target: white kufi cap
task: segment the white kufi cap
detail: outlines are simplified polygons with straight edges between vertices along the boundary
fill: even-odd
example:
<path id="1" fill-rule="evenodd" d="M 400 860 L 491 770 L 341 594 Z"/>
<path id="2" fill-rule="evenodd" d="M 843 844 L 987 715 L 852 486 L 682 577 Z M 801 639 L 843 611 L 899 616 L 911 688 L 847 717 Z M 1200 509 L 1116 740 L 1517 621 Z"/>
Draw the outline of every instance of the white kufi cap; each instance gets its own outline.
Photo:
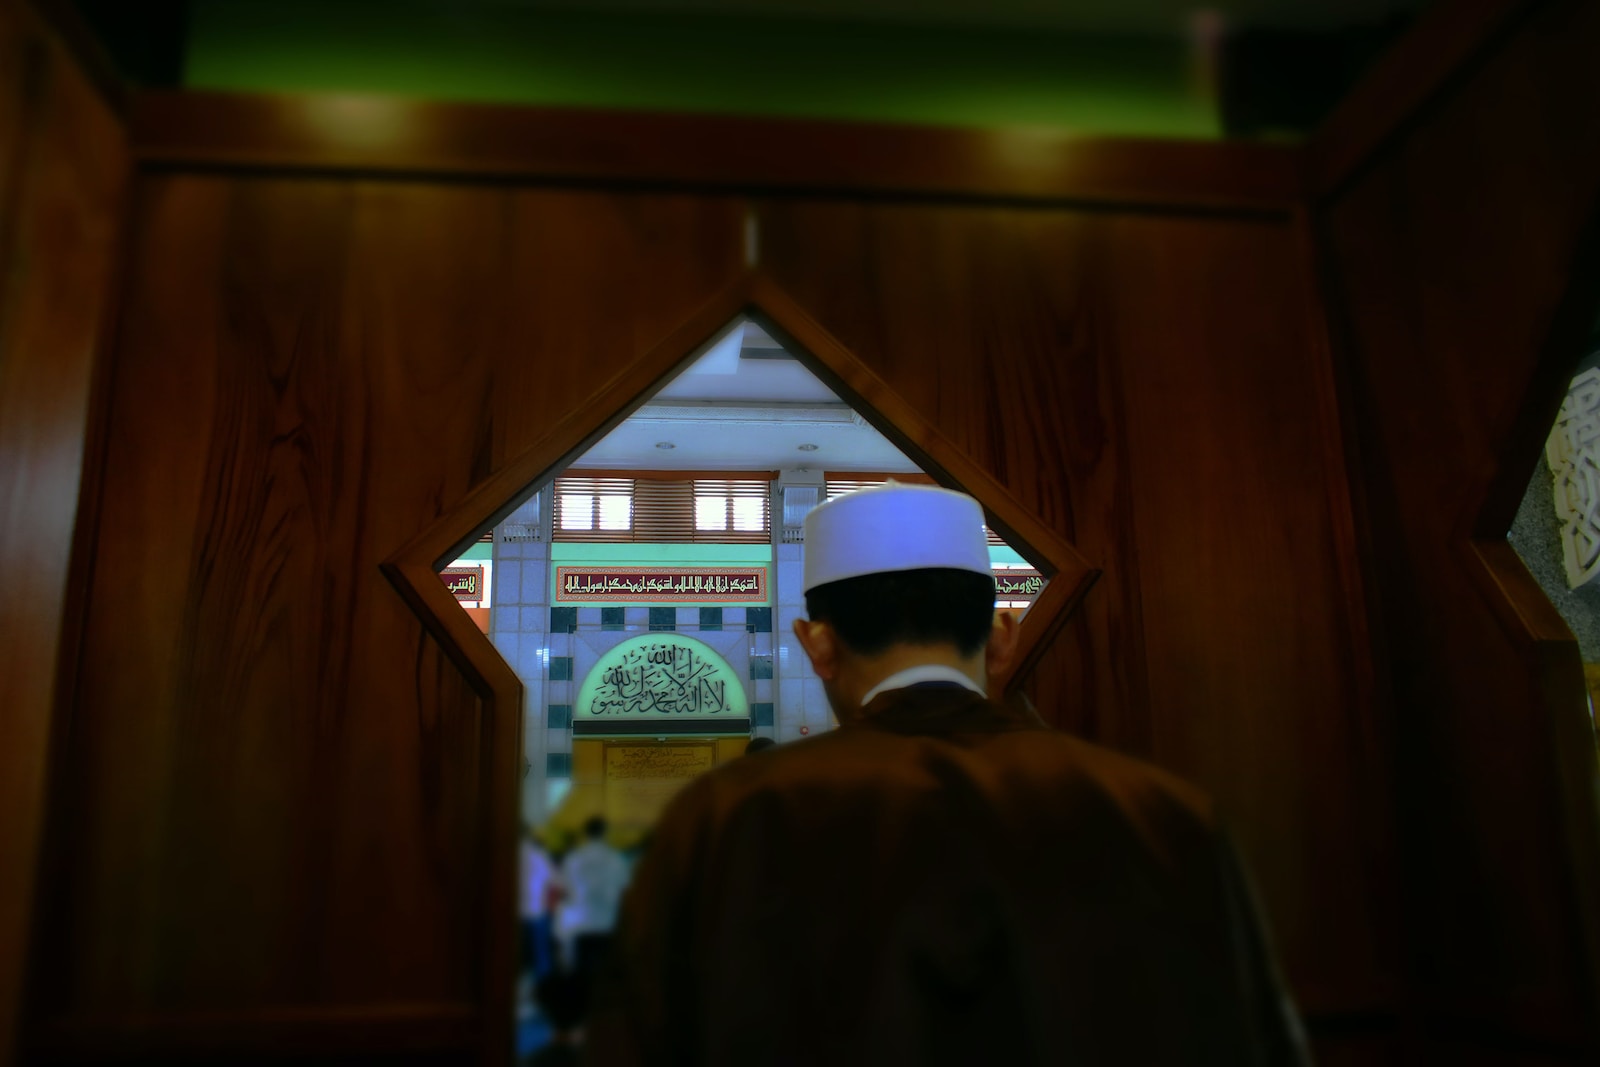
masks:
<path id="1" fill-rule="evenodd" d="M 804 520 L 804 592 L 828 583 L 871 574 L 926 568 L 960 569 L 988 575 L 992 573 L 982 508 L 974 498 L 956 491 L 924 485 L 906 485 L 890 482 L 844 494 L 814 508 Z"/>

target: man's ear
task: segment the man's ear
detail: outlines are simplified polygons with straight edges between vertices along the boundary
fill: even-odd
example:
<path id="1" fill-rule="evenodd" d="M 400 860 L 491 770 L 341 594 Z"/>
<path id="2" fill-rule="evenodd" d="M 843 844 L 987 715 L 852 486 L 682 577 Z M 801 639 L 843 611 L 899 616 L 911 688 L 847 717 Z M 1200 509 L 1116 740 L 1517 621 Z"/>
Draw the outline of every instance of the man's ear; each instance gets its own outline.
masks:
<path id="1" fill-rule="evenodd" d="M 1020 624 L 1018 616 L 1009 610 L 1002 609 L 995 611 L 990 637 L 985 650 L 985 675 L 992 681 L 1005 678 L 1012 669 L 1019 644 Z"/>
<path id="2" fill-rule="evenodd" d="M 830 623 L 797 618 L 793 625 L 795 635 L 808 657 L 818 678 L 825 682 L 833 680 L 838 668 L 839 645 L 837 635 Z"/>

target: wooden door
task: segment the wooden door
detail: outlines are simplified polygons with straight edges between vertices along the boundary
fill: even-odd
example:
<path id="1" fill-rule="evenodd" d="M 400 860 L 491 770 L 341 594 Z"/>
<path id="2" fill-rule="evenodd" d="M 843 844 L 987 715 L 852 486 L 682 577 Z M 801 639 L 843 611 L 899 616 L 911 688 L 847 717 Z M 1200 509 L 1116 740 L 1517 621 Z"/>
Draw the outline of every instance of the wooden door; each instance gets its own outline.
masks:
<path id="1" fill-rule="evenodd" d="M 0 3 L 0 576 L 0 855 L 5 857 L 0 893 L 0 1063 L 7 1060 L 16 1041 L 26 948 L 30 942 L 36 864 L 43 842 L 53 709 L 58 695 L 58 662 L 72 660 L 72 641 L 61 641 L 70 600 L 69 568 L 78 512 L 80 477 L 90 437 L 91 397 L 100 338 L 109 316 L 125 186 L 130 171 L 125 134 L 117 114 L 50 29 L 19 3 Z"/>
<path id="2" fill-rule="evenodd" d="M 1600 53 L 1600 5 L 1572 2 L 1460 5 L 1440 12 L 1433 35 L 1402 51 L 1324 132 L 1309 161 L 1316 180 L 1329 295 L 1346 382 L 1345 414 L 1359 461 L 1354 470 L 1368 537 L 1379 661 L 1391 684 L 1381 720 L 1393 770 L 1387 790 L 1395 808 L 1412 1058 L 1455 1062 L 1591 1062 L 1596 1048 L 1596 966 L 1600 964 L 1600 793 L 1577 644 L 1505 539 L 1600 306 L 1600 114 L 1594 57 Z"/>
<path id="3" fill-rule="evenodd" d="M 79 682 L 46 937 L 51 948 L 37 976 L 42 1050 L 104 1058 L 259 1048 L 270 1054 L 400 1053 L 501 1058 L 509 1046 L 516 782 L 520 779 L 519 706 L 497 706 L 452 662 L 381 573 L 381 562 L 675 323 L 738 267 L 740 213 L 727 200 L 366 181 L 164 174 L 140 180 L 114 387 Z"/>

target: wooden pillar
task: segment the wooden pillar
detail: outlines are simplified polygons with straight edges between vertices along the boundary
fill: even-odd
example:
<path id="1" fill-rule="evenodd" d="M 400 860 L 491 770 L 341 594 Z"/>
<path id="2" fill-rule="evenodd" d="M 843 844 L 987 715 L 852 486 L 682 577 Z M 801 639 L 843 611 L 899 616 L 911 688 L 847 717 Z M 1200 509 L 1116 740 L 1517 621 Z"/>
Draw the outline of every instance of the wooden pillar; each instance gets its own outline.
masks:
<path id="1" fill-rule="evenodd" d="M 124 132 L 112 109 L 53 34 L 24 5 L 0 1 L 0 589 L 0 834 L 5 876 L 0 877 L 0 1063 L 15 1051 L 38 856 L 41 849 L 53 716 L 58 694 L 58 658 L 71 653 L 72 641 L 61 641 L 69 599 L 69 562 L 75 532 L 99 343 L 107 315 L 128 164 Z"/>

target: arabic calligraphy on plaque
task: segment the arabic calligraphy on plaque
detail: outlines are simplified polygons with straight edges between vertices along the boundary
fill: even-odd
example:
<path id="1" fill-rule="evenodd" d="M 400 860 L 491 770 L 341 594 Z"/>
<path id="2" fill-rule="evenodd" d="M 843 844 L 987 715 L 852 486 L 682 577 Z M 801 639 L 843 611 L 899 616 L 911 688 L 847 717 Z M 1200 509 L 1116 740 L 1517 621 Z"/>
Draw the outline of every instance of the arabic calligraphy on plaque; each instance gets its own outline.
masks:
<path id="1" fill-rule="evenodd" d="M 606 753 L 606 776 L 608 780 L 639 779 L 681 779 L 692 778 L 711 769 L 714 764 L 714 752 L 711 746 L 608 746 Z"/>
<path id="2" fill-rule="evenodd" d="M 645 828 L 653 824 L 672 797 L 691 780 L 712 769 L 716 762 L 714 746 L 704 744 L 626 745 L 608 744 L 605 749 L 604 765 L 605 773 L 604 802 L 606 817 L 616 825 Z"/>
<path id="3" fill-rule="evenodd" d="M 441 579 L 458 601 L 479 601 L 483 599 L 484 567 L 447 567 L 440 572 Z"/>
<path id="4" fill-rule="evenodd" d="M 1022 571 L 1013 571 L 1008 573 L 997 573 L 995 579 L 997 596 L 1003 598 L 1036 597 L 1043 590 L 1045 583 L 1043 576 L 1036 572 Z"/>
<path id="5" fill-rule="evenodd" d="M 630 719 L 691 717 L 710 718 L 723 717 L 740 718 L 749 715 L 747 697 L 740 677 L 726 661 L 704 642 L 685 636 L 654 634 L 628 639 L 605 654 L 591 670 L 578 696 L 578 715 L 589 719 Z"/>
<path id="6" fill-rule="evenodd" d="M 727 707 L 726 679 L 714 677 L 714 667 L 691 648 L 672 643 L 661 643 L 646 649 L 628 650 L 621 662 L 609 668 L 603 675 L 601 686 L 590 709 L 590 714 L 634 716 L 653 713 L 667 714 L 714 715 L 722 713 Z"/>
<path id="7" fill-rule="evenodd" d="M 765 567 L 733 568 L 634 568 L 622 569 L 558 566 L 556 570 L 556 600 L 568 602 L 646 602 L 742 603 L 767 600 L 767 572 Z"/>

